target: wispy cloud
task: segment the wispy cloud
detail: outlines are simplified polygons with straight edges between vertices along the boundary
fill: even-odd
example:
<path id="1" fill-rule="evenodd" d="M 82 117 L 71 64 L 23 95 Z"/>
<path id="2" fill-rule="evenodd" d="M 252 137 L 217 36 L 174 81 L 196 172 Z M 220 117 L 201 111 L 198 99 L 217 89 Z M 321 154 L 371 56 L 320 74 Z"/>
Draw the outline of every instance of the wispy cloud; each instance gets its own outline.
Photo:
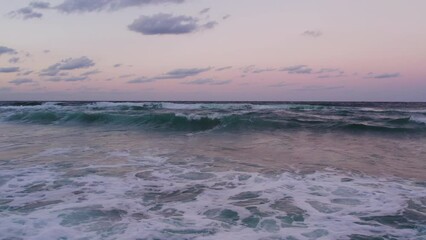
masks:
<path id="1" fill-rule="evenodd" d="M 291 66 L 280 69 L 279 71 L 285 71 L 289 73 L 290 74 L 311 74 L 313 70 L 307 66 L 305 65 L 293 65 L 295 66 Z"/>
<path id="2" fill-rule="evenodd" d="M 251 65 L 243 67 L 241 69 L 244 74 L 246 74 L 251 73 L 255 68 L 256 70 L 256 66 L 254 65 Z"/>
<path id="3" fill-rule="evenodd" d="M 255 74 L 266 72 L 275 71 L 278 69 L 274 68 L 259 68 L 255 65 L 250 65 L 248 66 L 242 67 L 241 70 L 243 73 L 244 74 L 254 73 Z"/>
<path id="4" fill-rule="evenodd" d="M 87 71 L 81 74 L 80 76 L 87 76 L 94 75 L 102 72 L 98 70 L 90 70 L 92 71 Z"/>
<path id="5" fill-rule="evenodd" d="M 18 78 L 20 79 L 15 79 L 8 82 L 15 85 L 20 85 L 29 83 L 33 83 L 34 81 L 32 79 L 26 78 Z"/>
<path id="6" fill-rule="evenodd" d="M 218 23 L 212 21 L 202 24 L 199 23 L 200 20 L 197 18 L 183 15 L 179 16 L 176 16 L 169 14 L 160 13 L 152 16 L 141 16 L 128 26 L 129 30 L 140 33 L 146 35 L 173 35 L 186 34 L 196 32 L 201 30 L 210 29 L 214 27 Z"/>
<path id="7" fill-rule="evenodd" d="M 92 60 L 84 56 L 83 57 L 77 58 L 71 58 L 65 59 L 57 63 L 52 65 L 47 68 L 42 70 L 40 74 L 42 76 L 54 76 L 58 75 L 61 71 L 66 71 L 71 70 L 88 68 L 94 66 L 95 64 Z"/>
<path id="8" fill-rule="evenodd" d="M 232 69 L 232 66 L 228 66 L 224 67 L 218 68 L 214 71 L 222 71 Z"/>
<path id="9" fill-rule="evenodd" d="M 18 63 L 20 60 L 20 58 L 18 57 L 13 57 L 9 59 L 8 62 L 14 64 Z"/>
<path id="10" fill-rule="evenodd" d="M 335 90 L 344 88 L 344 86 L 331 86 L 313 85 L 309 85 L 295 90 L 302 91 L 322 91 Z"/>
<path id="11" fill-rule="evenodd" d="M 32 73 L 34 72 L 31 70 L 27 70 L 25 71 L 24 71 L 18 74 L 19 75 L 23 76 L 27 76 L 31 74 Z"/>
<path id="12" fill-rule="evenodd" d="M 399 73 L 384 73 L 378 74 L 372 73 L 368 73 L 366 77 L 367 78 L 383 79 L 390 78 L 397 78 L 401 76 L 401 74 Z"/>
<path id="13" fill-rule="evenodd" d="M 314 73 L 319 74 L 317 77 L 318 78 L 332 78 L 343 77 L 345 76 L 345 72 L 342 70 L 338 68 L 323 68 L 318 71 Z"/>
<path id="14" fill-rule="evenodd" d="M 143 83 L 147 83 L 154 82 L 155 80 L 151 78 L 142 77 L 138 77 L 138 78 L 133 79 L 127 82 L 127 83 L 134 84 Z"/>
<path id="15" fill-rule="evenodd" d="M 161 4 L 165 4 L 172 3 L 177 4 L 185 2 L 185 0 L 64 0 L 56 6 L 51 6 L 50 2 L 36 1 L 32 2 L 25 7 L 23 7 L 11 12 L 8 14 L 10 17 L 21 18 L 25 20 L 30 19 L 38 19 L 43 17 L 41 10 L 55 10 L 59 12 L 68 14 L 75 13 L 100 12 L 101 11 L 115 11 L 126 8 L 152 5 Z"/>
<path id="16" fill-rule="evenodd" d="M 212 69 L 209 67 L 206 68 L 198 68 L 180 69 L 176 69 L 168 72 L 164 75 L 156 77 L 156 79 L 180 79 L 188 77 L 197 75 L 208 71 Z"/>
<path id="17" fill-rule="evenodd" d="M 146 83 L 153 82 L 158 80 L 175 79 L 183 79 L 188 77 L 195 76 L 207 71 L 211 70 L 211 66 L 207 68 L 196 68 L 180 69 L 176 69 L 168 72 L 162 75 L 151 77 L 139 77 L 135 79 L 128 81 L 128 83 Z"/>
<path id="18" fill-rule="evenodd" d="M 109 11 L 114 11 L 130 7 L 134 7 L 150 5 L 170 3 L 182 3 L 186 0 L 65 0 L 55 8 L 61 11 L 67 13 L 97 12 L 106 10 Z"/>
<path id="19" fill-rule="evenodd" d="M 281 87 L 285 87 L 290 86 L 295 84 L 292 84 L 284 82 L 280 82 L 275 84 L 269 85 L 269 87 L 277 88 Z"/>
<path id="20" fill-rule="evenodd" d="M 228 84 L 232 82 L 232 80 L 217 80 L 209 78 L 204 78 L 206 79 L 198 79 L 186 82 L 181 83 L 183 84 L 194 85 L 224 85 Z"/>
<path id="21" fill-rule="evenodd" d="M 301 35 L 303 36 L 316 38 L 321 36 L 324 34 L 320 31 L 316 30 L 306 30 L 308 31 L 304 31 Z"/>
<path id="22" fill-rule="evenodd" d="M 0 73 L 12 73 L 17 72 L 21 69 L 18 67 L 0 67 Z"/>
<path id="23" fill-rule="evenodd" d="M 42 18 L 43 14 L 39 12 L 34 11 L 34 8 L 30 6 L 26 7 L 24 7 L 11 12 L 8 14 L 10 17 L 17 18 L 21 18 L 25 20 L 30 19 L 38 18 Z"/>
<path id="24" fill-rule="evenodd" d="M 256 69 L 251 72 L 254 73 L 258 73 L 269 72 L 277 70 L 274 68 L 264 68 L 262 69 Z"/>
<path id="25" fill-rule="evenodd" d="M 55 77 L 47 79 L 47 81 L 56 82 L 74 82 L 88 80 L 88 77 L 86 76 L 80 76 L 78 77 Z"/>
<path id="26" fill-rule="evenodd" d="M 34 1 L 29 4 L 29 7 L 31 7 L 35 9 L 46 9 L 50 8 L 50 3 L 48 2 L 38 1 Z"/>
<path id="27" fill-rule="evenodd" d="M 131 77 L 136 75 L 134 74 L 125 74 L 120 76 L 118 77 L 120 78 L 128 78 Z"/>
<path id="28" fill-rule="evenodd" d="M 199 13 L 201 14 L 205 14 L 209 12 L 210 10 L 210 8 L 204 8 L 206 9 L 202 9 Z"/>
<path id="29" fill-rule="evenodd" d="M 3 46 L 0 46 L 0 56 L 4 54 L 15 54 L 17 53 L 15 49 L 14 51 L 14 49 Z"/>
<path id="30" fill-rule="evenodd" d="M 221 18 L 224 20 L 226 20 L 232 16 L 228 14 L 224 16 Z"/>

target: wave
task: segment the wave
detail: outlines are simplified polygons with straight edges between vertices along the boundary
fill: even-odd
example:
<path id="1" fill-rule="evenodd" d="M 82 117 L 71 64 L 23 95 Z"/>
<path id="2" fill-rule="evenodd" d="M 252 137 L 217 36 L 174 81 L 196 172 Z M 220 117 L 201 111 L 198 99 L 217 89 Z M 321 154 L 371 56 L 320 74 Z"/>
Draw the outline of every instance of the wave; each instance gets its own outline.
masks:
<path id="1" fill-rule="evenodd" d="M 34 112 L 30 112 L 16 113 L 8 116 L 5 121 L 42 124 L 53 124 L 57 125 L 64 124 L 98 125 L 111 125 L 134 126 L 145 126 L 151 128 L 159 128 L 179 130 L 201 131 L 211 129 L 221 124 L 221 120 L 213 118 L 205 117 L 196 118 L 192 119 L 185 116 L 180 116 L 174 113 L 152 114 L 137 115 L 101 113 L 96 113 L 74 112 L 70 113 L 47 111 L 38 111 Z"/>
<path id="2" fill-rule="evenodd" d="M 108 125 L 138 127 L 149 129 L 180 130 L 185 131 L 229 130 L 283 130 L 304 129 L 322 131 L 331 131 L 340 130 L 354 132 L 426 132 L 426 105 L 416 105 L 409 107 L 402 111 L 402 105 L 379 105 L 375 103 L 371 106 L 343 103 L 337 104 L 277 103 L 184 103 L 162 102 L 30 102 L 8 103 L 0 103 L 0 121 L 37 124 L 100 126 Z"/>
<path id="3" fill-rule="evenodd" d="M 304 113 L 289 111 L 217 111 L 170 111 L 150 109 L 145 111 L 135 110 L 128 110 L 106 111 L 101 110 L 79 111 L 67 111 L 52 108 L 48 109 L 36 109 L 15 111 L 11 110 L 0 113 L 0 121 L 34 124 L 63 125 L 100 126 L 111 126 L 138 127 L 146 129 L 157 129 L 183 131 L 189 131 L 224 130 L 228 131 L 249 130 L 301 130 L 334 131 L 338 130 L 354 132 L 426 132 L 426 123 L 424 117 L 406 117 L 392 118 L 375 115 L 357 116 L 353 114 L 349 116 L 335 115 Z"/>

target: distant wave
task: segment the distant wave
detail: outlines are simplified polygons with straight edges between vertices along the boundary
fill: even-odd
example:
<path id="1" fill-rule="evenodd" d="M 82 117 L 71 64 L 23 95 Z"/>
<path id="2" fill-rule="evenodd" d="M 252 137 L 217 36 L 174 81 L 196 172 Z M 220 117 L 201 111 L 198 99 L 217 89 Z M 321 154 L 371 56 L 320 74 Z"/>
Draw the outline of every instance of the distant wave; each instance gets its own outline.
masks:
<path id="1" fill-rule="evenodd" d="M 53 124 L 57 125 L 70 124 L 86 126 L 98 126 L 108 125 L 140 127 L 150 129 L 156 129 L 186 131 L 225 130 L 231 131 L 238 130 L 276 130 L 309 129 L 321 131 L 330 131 L 339 130 L 355 132 L 426 132 L 426 106 L 416 104 L 415 108 L 385 104 L 369 106 L 344 103 L 339 104 L 273 103 L 204 103 L 138 102 L 93 102 L 87 103 L 71 102 L 36 102 L 6 103 L 2 102 L 0 106 L 0 121 L 39 124 Z"/>

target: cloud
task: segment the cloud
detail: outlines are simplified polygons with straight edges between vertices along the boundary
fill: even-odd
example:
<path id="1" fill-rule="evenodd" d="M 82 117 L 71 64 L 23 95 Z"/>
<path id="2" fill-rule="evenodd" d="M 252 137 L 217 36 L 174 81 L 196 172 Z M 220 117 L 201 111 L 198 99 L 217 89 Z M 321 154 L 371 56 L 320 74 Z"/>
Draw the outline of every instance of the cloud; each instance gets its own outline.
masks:
<path id="1" fill-rule="evenodd" d="M 126 78 L 131 77 L 136 75 L 134 74 L 125 74 L 118 77 L 121 78 Z"/>
<path id="2" fill-rule="evenodd" d="M 156 81 L 150 78 L 140 77 L 135 79 L 134 79 L 127 82 L 128 83 L 134 84 L 137 83 L 147 83 Z"/>
<path id="3" fill-rule="evenodd" d="M 182 3 L 186 0 L 65 0 L 55 8 L 59 10 L 59 11 L 67 13 L 73 13 L 94 12 L 107 10 L 109 11 L 113 11 L 129 7 L 135 7 L 139 6 L 159 4 L 172 3 Z"/>
<path id="4" fill-rule="evenodd" d="M 303 36 L 316 38 L 321 36 L 324 34 L 321 31 L 309 30 L 306 31 L 301 34 Z"/>
<path id="5" fill-rule="evenodd" d="M 29 71 L 22 72 L 17 75 L 27 76 L 31 74 L 32 73 L 34 72 L 31 70 L 27 70 Z"/>
<path id="6" fill-rule="evenodd" d="M 198 13 L 202 14 L 205 14 L 209 12 L 210 10 L 210 8 L 206 8 L 202 10 Z"/>
<path id="7" fill-rule="evenodd" d="M 253 73 L 260 73 L 273 71 L 277 70 L 274 68 L 266 68 L 262 69 L 256 69 L 251 72 Z"/>
<path id="8" fill-rule="evenodd" d="M 11 73 L 18 72 L 20 68 L 18 67 L 0 67 L 0 73 Z"/>
<path id="9" fill-rule="evenodd" d="M 18 63 L 20 60 L 20 58 L 18 57 L 13 57 L 9 59 L 8 62 L 14 64 Z"/>
<path id="10" fill-rule="evenodd" d="M 146 77 L 141 77 L 128 81 L 128 83 L 146 83 L 153 82 L 158 80 L 177 79 L 183 79 L 188 77 L 195 76 L 204 72 L 211 70 L 210 66 L 207 68 L 197 68 L 181 69 L 177 69 L 170 71 L 165 74 L 153 77 L 148 78 Z"/>
<path id="11" fill-rule="evenodd" d="M 43 76 L 55 76 L 61 72 L 59 71 L 81 69 L 92 67 L 96 64 L 90 59 L 84 56 L 83 57 L 77 58 L 71 58 L 65 59 L 60 62 L 50 66 L 47 68 L 42 70 L 40 75 Z"/>
<path id="12" fill-rule="evenodd" d="M 341 89 L 345 87 L 343 86 L 327 86 L 313 85 L 309 85 L 295 90 L 302 91 L 323 91 L 332 90 Z"/>
<path id="13" fill-rule="evenodd" d="M 293 85 L 293 84 L 282 82 L 279 83 L 270 85 L 268 86 L 271 87 L 284 87 Z"/>
<path id="14" fill-rule="evenodd" d="M 19 85 L 29 83 L 35 82 L 31 79 L 25 78 L 18 78 L 20 79 L 15 79 L 8 82 L 12 84 Z"/>
<path id="15" fill-rule="evenodd" d="M 25 8 L 21 8 L 15 11 L 10 12 L 8 15 L 11 17 L 21 18 L 25 20 L 30 19 L 36 18 L 40 18 L 44 15 L 42 13 L 36 12 L 34 11 L 32 7 L 23 7 Z"/>
<path id="16" fill-rule="evenodd" d="M 223 16 L 222 19 L 225 20 L 226 20 L 232 16 L 228 14 L 228 15 Z"/>
<path id="17" fill-rule="evenodd" d="M 87 76 L 83 76 L 85 77 L 74 77 L 64 78 L 63 81 L 72 82 L 79 81 L 83 81 L 88 79 Z"/>
<path id="18" fill-rule="evenodd" d="M 46 9 L 50 8 L 50 3 L 48 2 L 34 1 L 36 2 L 31 2 L 29 5 L 29 7 L 36 9 Z"/>
<path id="19" fill-rule="evenodd" d="M 149 5 L 171 3 L 182 3 L 186 0 L 63 0 L 59 5 L 52 7 L 49 2 L 37 1 L 32 2 L 27 6 L 13 11 L 8 14 L 11 17 L 17 18 L 21 18 L 25 20 L 29 19 L 42 18 L 43 14 L 39 12 L 33 10 L 40 10 L 53 9 L 63 13 L 76 13 L 93 12 L 97 12 L 106 10 L 110 11 L 114 11 L 129 7 L 136 7 L 138 6 Z"/>
<path id="20" fill-rule="evenodd" d="M 98 70 L 90 70 L 92 71 L 88 71 L 81 74 L 80 76 L 87 76 L 94 75 L 102 72 Z"/>
<path id="21" fill-rule="evenodd" d="M 279 71 L 285 71 L 289 73 L 290 74 L 310 74 L 312 73 L 312 69 L 305 65 L 295 65 L 293 66 L 292 66 L 280 69 Z"/>
<path id="22" fill-rule="evenodd" d="M 12 54 L 12 55 L 17 53 L 14 49 L 3 46 L 0 46 L 0 56 L 4 54 Z"/>
<path id="23" fill-rule="evenodd" d="M 317 78 L 323 79 L 330 78 L 345 77 L 344 72 L 336 74 L 331 74 L 319 75 Z"/>
<path id="24" fill-rule="evenodd" d="M 47 80 L 47 81 L 56 82 L 70 82 L 83 81 L 88 79 L 88 77 L 86 76 L 82 76 L 78 77 L 69 77 L 63 78 L 59 77 L 55 77 L 48 79 Z"/>
<path id="25" fill-rule="evenodd" d="M 158 80 L 165 79 L 180 79 L 188 77 L 197 75 L 210 70 L 211 68 L 209 67 L 207 68 L 198 68 L 180 69 L 176 69 L 168 72 L 164 75 L 156 77 L 154 78 Z"/>
<path id="26" fill-rule="evenodd" d="M 232 82 L 232 80 L 216 80 L 208 78 L 204 78 L 206 79 L 198 79 L 182 83 L 183 84 L 200 85 L 224 85 L 228 84 Z"/>
<path id="27" fill-rule="evenodd" d="M 321 69 L 316 72 L 316 73 L 320 74 L 327 73 L 332 73 L 341 71 L 340 69 L 336 68 L 321 68 Z"/>
<path id="28" fill-rule="evenodd" d="M 251 65 L 241 68 L 242 72 L 246 74 L 251 72 L 257 67 L 254 65 Z"/>
<path id="29" fill-rule="evenodd" d="M 401 76 L 401 74 L 399 73 L 385 73 L 379 74 L 369 73 L 366 78 L 384 79 L 389 78 L 396 78 Z"/>
<path id="30" fill-rule="evenodd" d="M 244 74 L 252 73 L 256 74 L 266 72 L 275 71 L 278 69 L 272 68 L 257 68 L 257 66 L 255 65 L 248 65 L 250 66 L 246 66 L 242 68 L 241 69 Z"/>
<path id="31" fill-rule="evenodd" d="M 227 66 L 225 67 L 218 68 L 214 71 L 221 71 L 228 70 L 232 68 L 232 66 Z"/>
<path id="32" fill-rule="evenodd" d="M 141 16 L 128 26 L 129 30 L 140 33 L 146 35 L 165 35 L 169 34 L 173 35 L 186 34 L 196 32 L 201 30 L 210 29 L 214 27 L 217 23 L 213 21 L 204 24 L 200 24 L 198 18 L 183 15 L 179 16 L 176 16 L 169 14 L 160 13 L 152 16 Z"/>
<path id="33" fill-rule="evenodd" d="M 345 72 L 338 68 L 323 68 L 314 73 L 319 74 L 321 74 L 316 78 L 330 78 L 343 77 L 345 76 Z"/>

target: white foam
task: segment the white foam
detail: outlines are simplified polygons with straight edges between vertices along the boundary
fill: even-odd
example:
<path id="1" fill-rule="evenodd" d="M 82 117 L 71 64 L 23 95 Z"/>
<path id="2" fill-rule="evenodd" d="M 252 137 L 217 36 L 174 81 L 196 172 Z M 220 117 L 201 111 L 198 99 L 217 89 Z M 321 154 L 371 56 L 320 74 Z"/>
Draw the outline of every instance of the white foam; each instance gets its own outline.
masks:
<path id="1" fill-rule="evenodd" d="M 410 118 L 410 120 L 418 123 L 426 124 L 426 116 L 418 115 L 412 115 Z"/>
<path id="2" fill-rule="evenodd" d="M 168 239 L 258 239 L 276 236 L 292 236 L 298 239 L 310 239 L 311 235 L 326 229 L 329 233 L 321 239 L 343 239 L 351 234 L 380 235 L 390 234 L 400 239 L 414 239 L 422 236 L 414 229 L 400 229 L 384 225 L 359 225 L 359 216 L 375 216 L 394 215 L 404 209 L 409 199 L 414 200 L 426 196 L 426 188 L 407 180 L 395 179 L 383 179 L 365 176 L 351 176 L 332 171 L 324 171 L 306 175 L 287 173 L 276 175 L 265 175 L 258 173 L 230 172 L 213 172 L 214 176 L 203 177 L 190 180 L 183 177 L 187 173 L 198 171 L 184 166 L 176 166 L 164 163 L 145 169 L 152 172 L 152 178 L 143 179 L 135 177 L 135 172 L 121 177 L 109 177 L 92 174 L 70 179 L 64 177 L 60 172 L 43 168 L 0 171 L 1 175 L 16 176 L 0 187 L 0 199 L 13 198 L 10 207 L 21 207 L 33 202 L 59 200 L 63 202 L 33 209 L 32 211 L 2 211 L 0 221 L 0 233 L 6 233 L 5 237 L 24 237 L 28 239 L 55 239 L 60 237 L 98 239 L 101 233 L 105 235 L 104 239 L 132 239 L 136 238 L 149 239 L 155 238 Z M 268 199 L 268 203 L 257 206 L 259 211 L 271 214 L 262 220 L 275 220 L 280 227 L 281 221 L 275 217 L 287 215 L 286 213 L 270 207 L 274 202 L 286 197 L 294 199 L 294 205 L 306 211 L 305 220 L 286 227 L 281 227 L 274 232 L 261 227 L 261 223 L 254 229 L 244 226 L 241 220 L 253 214 L 244 207 L 235 205 L 231 197 L 246 191 L 261 192 L 261 199 Z M 163 201 L 161 210 L 151 210 L 156 204 L 145 199 L 148 193 L 170 194 L 176 191 L 184 191 L 201 185 L 204 192 L 196 194 L 196 201 Z M 94 209 L 103 211 L 122 210 L 128 212 L 118 217 L 85 219 L 70 226 L 63 226 L 64 217 L 80 209 Z M 214 209 L 228 209 L 238 213 L 239 220 L 228 223 L 210 218 L 202 213 Z M 313 201 L 338 209 L 331 213 L 323 212 L 312 206 Z M 31 192 L 24 191 L 35 184 L 45 184 L 42 188 Z M 124 166 L 118 165 L 88 166 L 94 168 L 119 168 Z M 175 216 L 164 216 L 166 209 L 182 213 Z M 62 180 L 69 181 L 60 186 L 54 187 L 55 181 Z M 148 219 L 131 217 L 138 213 L 145 215 Z M 194 234 L 182 234 L 184 230 L 193 230 Z M 340 181 L 344 177 L 351 177 L 351 181 Z M 352 199 L 352 201 L 333 201 L 336 199 Z M 107 232 L 111 229 L 118 229 L 117 232 Z M 216 232 L 211 235 L 203 232 Z"/>

